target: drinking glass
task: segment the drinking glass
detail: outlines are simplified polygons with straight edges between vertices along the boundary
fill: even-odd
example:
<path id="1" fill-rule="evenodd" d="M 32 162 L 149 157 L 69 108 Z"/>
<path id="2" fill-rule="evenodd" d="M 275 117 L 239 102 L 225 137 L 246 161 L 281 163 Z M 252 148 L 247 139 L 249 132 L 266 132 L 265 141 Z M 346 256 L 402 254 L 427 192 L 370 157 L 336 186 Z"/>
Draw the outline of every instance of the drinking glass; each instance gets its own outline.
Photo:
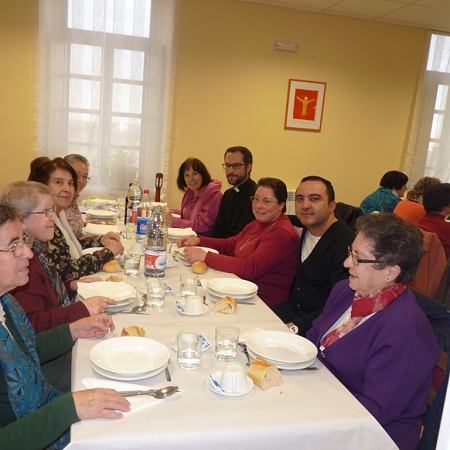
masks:
<path id="1" fill-rule="evenodd" d="M 139 273 L 141 257 L 142 256 L 138 254 L 128 253 L 124 255 L 124 274 L 128 276 L 135 277 L 137 277 Z"/>
<path id="2" fill-rule="evenodd" d="M 201 355 L 203 340 L 202 336 L 192 330 L 181 330 L 177 336 L 177 363 L 180 368 L 186 370 L 194 370 L 198 368 L 200 364 Z"/>
<path id="3" fill-rule="evenodd" d="M 189 296 L 195 296 L 197 293 L 198 280 L 198 276 L 191 273 L 181 273 L 180 276 L 180 294 L 183 299 Z"/>
<path id="4" fill-rule="evenodd" d="M 155 306 L 160 307 L 164 306 L 166 293 L 167 283 L 162 280 L 157 279 L 147 280 L 146 286 L 147 284 L 147 299 L 146 304 L 149 306 Z"/>
<path id="5" fill-rule="evenodd" d="M 215 332 L 215 356 L 217 360 L 224 361 L 231 361 L 236 358 L 239 339 L 239 335 L 240 329 L 237 327 L 226 325 L 221 326 L 217 326 Z"/>

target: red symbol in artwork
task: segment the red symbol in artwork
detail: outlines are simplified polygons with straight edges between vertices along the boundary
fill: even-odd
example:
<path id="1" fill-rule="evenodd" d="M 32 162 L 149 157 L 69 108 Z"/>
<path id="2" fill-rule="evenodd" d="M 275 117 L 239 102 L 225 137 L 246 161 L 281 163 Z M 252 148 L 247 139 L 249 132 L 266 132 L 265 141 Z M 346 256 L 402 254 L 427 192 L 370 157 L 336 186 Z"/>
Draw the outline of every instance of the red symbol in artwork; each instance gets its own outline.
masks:
<path id="1" fill-rule="evenodd" d="M 301 89 L 295 89 L 295 95 L 293 113 L 293 119 L 309 120 L 314 121 L 315 119 L 316 109 L 317 103 L 318 91 L 309 90 Z"/>

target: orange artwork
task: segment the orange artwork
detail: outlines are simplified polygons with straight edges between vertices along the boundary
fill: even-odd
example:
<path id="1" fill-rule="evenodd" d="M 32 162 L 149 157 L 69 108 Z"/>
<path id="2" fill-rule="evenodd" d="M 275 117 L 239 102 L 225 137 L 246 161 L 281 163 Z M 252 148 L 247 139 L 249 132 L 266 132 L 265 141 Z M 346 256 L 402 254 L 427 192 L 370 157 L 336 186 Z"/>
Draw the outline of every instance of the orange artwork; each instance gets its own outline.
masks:
<path id="1" fill-rule="evenodd" d="M 296 89 L 295 94 L 293 114 L 293 118 L 298 119 L 309 120 L 314 121 L 316 112 L 318 93 L 317 91 L 301 89 Z"/>

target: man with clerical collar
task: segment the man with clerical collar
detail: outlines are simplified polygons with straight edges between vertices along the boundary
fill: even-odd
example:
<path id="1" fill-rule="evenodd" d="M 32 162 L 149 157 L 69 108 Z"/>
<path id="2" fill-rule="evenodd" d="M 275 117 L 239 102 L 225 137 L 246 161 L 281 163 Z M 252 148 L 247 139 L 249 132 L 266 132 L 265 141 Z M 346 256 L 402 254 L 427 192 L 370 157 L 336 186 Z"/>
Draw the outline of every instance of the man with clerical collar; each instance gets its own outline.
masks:
<path id="1" fill-rule="evenodd" d="M 355 233 L 346 223 L 335 217 L 334 212 L 336 206 L 334 189 L 330 182 L 322 177 L 312 176 L 303 178 L 295 193 L 296 216 L 302 229 L 300 244 L 300 256 L 296 275 L 289 300 L 273 307 L 273 311 L 294 331 L 300 335 L 305 336 L 307 331 L 311 328 L 313 320 L 320 315 L 333 286 L 338 282 L 348 277 L 348 271 L 343 265 L 344 260 L 348 257 L 348 249 L 355 237 Z"/>
<path id="2" fill-rule="evenodd" d="M 222 198 L 216 220 L 210 233 L 210 237 L 219 238 L 228 238 L 236 235 L 249 223 L 255 219 L 252 210 L 252 204 L 250 198 L 256 192 L 256 184 L 250 177 L 253 159 L 250 150 L 245 147 L 239 146 L 235 146 L 227 149 L 224 155 L 224 168 L 228 182 L 232 187 L 225 192 Z"/>

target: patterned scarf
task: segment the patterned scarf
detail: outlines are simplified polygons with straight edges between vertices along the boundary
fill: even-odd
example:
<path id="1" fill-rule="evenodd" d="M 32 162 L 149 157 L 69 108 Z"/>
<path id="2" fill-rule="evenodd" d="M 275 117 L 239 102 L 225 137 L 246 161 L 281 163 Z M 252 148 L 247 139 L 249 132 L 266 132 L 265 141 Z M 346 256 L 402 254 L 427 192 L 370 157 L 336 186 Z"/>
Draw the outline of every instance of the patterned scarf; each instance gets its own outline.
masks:
<path id="1" fill-rule="evenodd" d="M 69 305 L 75 300 L 74 298 L 72 302 L 70 299 L 66 288 L 55 268 L 49 264 L 48 260 L 43 253 L 35 255 L 39 260 L 46 276 L 51 285 L 53 290 L 56 294 L 58 301 L 60 307 L 64 307 Z"/>
<path id="2" fill-rule="evenodd" d="M 16 300 L 10 294 L 6 294 L 0 298 L 1 306 L 10 317 L 14 327 L 25 346 L 30 356 L 27 356 L 11 335 L 2 322 L 0 326 L 0 365 L 3 371 L 7 384 L 9 400 L 17 418 L 19 419 L 35 411 L 64 393 L 52 387 L 41 372 L 39 359 L 36 349 L 36 339 L 34 331 L 24 312 Z M 47 448 L 58 450 L 66 447 L 70 440 L 69 430 L 59 438 L 60 439 Z"/>
<path id="3" fill-rule="evenodd" d="M 324 349 L 354 329 L 361 321 L 365 317 L 373 313 L 381 311 L 396 299 L 406 289 L 406 285 L 398 283 L 395 283 L 384 288 L 374 294 L 366 297 L 362 297 L 355 292 L 350 318 L 344 323 L 329 333 L 322 339 L 321 345 Z"/>

